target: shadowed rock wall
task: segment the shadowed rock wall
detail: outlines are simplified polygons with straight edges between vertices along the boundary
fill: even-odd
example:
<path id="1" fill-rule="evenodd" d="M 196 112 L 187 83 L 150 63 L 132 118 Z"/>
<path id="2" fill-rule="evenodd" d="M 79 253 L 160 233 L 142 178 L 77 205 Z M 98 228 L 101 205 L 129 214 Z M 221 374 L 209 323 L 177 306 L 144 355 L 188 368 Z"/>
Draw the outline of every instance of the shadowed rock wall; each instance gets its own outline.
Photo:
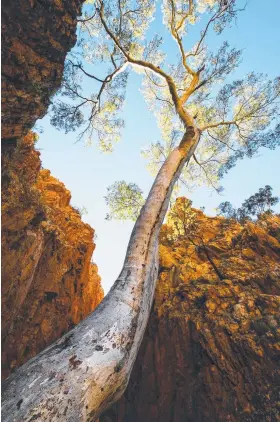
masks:
<path id="1" fill-rule="evenodd" d="M 2 139 L 6 140 L 17 139 L 27 134 L 28 130 L 32 127 L 38 118 L 42 118 L 46 112 L 49 104 L 51 95 L 59 88 L 61 82 L 66 54 L 74 45 L 76 41 L 76 33 L 77 17 L 81 12 L 82 0 L 2 0 Z"/>

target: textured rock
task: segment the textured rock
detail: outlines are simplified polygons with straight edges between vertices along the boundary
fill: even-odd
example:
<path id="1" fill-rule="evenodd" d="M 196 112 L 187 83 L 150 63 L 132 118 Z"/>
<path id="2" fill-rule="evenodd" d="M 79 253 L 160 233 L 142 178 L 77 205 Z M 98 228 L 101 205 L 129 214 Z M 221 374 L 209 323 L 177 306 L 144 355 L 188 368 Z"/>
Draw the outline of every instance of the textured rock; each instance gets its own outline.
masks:
<path id="1" fill-rule="evenodd" d="M 94 230 L 82 221 L 78 211 L 70 206 L 71 194 L 62 183 L 50 175 L 49 170 L 40 170 L 39 152 L 34 149 L 34 135 L 30 133 L 16 147 L 9 143 L 2 149 L 2 361 L 4 378 L 12 370 L 39 352 L 88 315 L 103 298 L 103 292 L 95 263 L 91 263 L 92 254 L 95 247 L 93 240 Z"/>
<path id="2" fill-rule="evenodd" d="M 95 264 L 91 263 L 91 257 L 95 246 L 93 242 L 94 229 L 82 222 L 78 211 L 69 206 L 71 195 L 62 183 L 51 176 L 49 171 L 40 169 L 41 165 L 39 154 L 34 148 L 34 135 L 30 133 L 26 135 L 37 119 L 43 117 L 50 102 L 50 97 L 60 85 L 66 54 L 75 43 L 77 18 L 81 11 L 82 0 L 3 0 L 2 5 L 2 272 L 2 351 L 3 377 L 7 376 L 12 370 L 39 352 L 90 313 L 102 299 L 103 293 Z"/>
<path id="3" fill-rule="evenodd" d="M 20 138 L 26 134 L 38 118 L 42 118 L 45 113 L 50 102 L 50 97 L 60 85 L 63 72 L 65 56 L 76 41 L 76 31 L 77 17 L 81 11 L 82 0 L 3 0 L 2 5 L 2 139 L 8 140 Z"/>
<path id="4" fill-rule="evenodd" d="M 197 224 L 189 237 L 183 235 L 172 237 L 172 226 L 162 228 L 161 251 L 161 268 L 154 306 L 141 348 L 125 397 L 102 418 L 102 422 L 140 422 L 261 421 L 279 421 L 280 399 L 278 395 L 280 346 L 279 341 L 279 217 L 263 221 L 261 225 L 248 224 L 244 226 L 218 218 L 208 218 L 196 212 Z M 92 240 L 93 230 L 81 221 L 78 213 L 69 204 L 71 193 L 46 170 L 40 171 L 39 153 L 33 149 L 33 135 L 29 134 L 16 146 L 16 141 L 26 134 L 38 118 L 44 116 L 50 101 L 50 97 L 60 85 L 65 56 L 75 41 L 76 17 L 80 12 L 82 0 L 4 0 L 2 14 L 2 110 L 3 116 L 2 139 L 10 141 L 4 145 L 2 153 L 2 341 L 4 376 L 56 339 L 87 315 L 103 297 L 96 266 L 90 262 L 94 246 Z"/>
<path id="5" fill-rule="evenodd" d="M 161 266 L 154 305 L 143 342 L 124 397 L 101 418 L 101 422 L 183 422 L 266 421 L 275 422 L 280 420 L 280 400 L 279 396 L 280 378 L 279 364 L 280 352 L 280 218 L 276 216 L 265 219 L 258 224 L 248 223 L 244 227 L 236 222 L 223 219 L 206 217 L 201 211 L 194 211 L 191 220 L 191 227 L 184 233 L 178 234 L 178 225 L 171 221 L 162 228 L 160 252 Z"/>

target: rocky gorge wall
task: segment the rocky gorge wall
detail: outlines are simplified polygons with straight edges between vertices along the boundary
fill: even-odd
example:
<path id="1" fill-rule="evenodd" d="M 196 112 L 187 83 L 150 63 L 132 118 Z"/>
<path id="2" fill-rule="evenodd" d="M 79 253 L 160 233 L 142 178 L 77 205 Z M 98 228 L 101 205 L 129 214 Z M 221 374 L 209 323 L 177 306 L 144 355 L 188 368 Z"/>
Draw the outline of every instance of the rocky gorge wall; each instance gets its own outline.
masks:
<path id="1" fill-rule="evenodd" d="M 76 32 L 77 18 L 80 14 L 83 0 L 3 0 L 1 9 L 2 17 L 1 23 L 2 27 L 2 67 L 1 71 L 2 77 L 2 140 L 16 140 L 26 135 L 28 130 L 32 128 L 37 119 L 43 117 L 47 110 L 51 95 L 60 87 L 64 66 L 64 62 L 66 55 L 76 42 Z"/>
<path id="2" fill-rule="evenodd" d="M 145 336 L 124 397 L 101 418 L 102 422 L 170 422 L 279 421 L 279 359 L 280 355 L 279 314 L 279 281 L 280 273 L 279 217 L 272 217 L 257 225 L 249 223 L 244 226 L 221 218 L 210 218 L 196 210 L 195 215 L 196 223 L 190 232 L 176 233 L 176 226 L 167 224 L 162 228 L 160 251 L 161 264 L 154 304 Z M 79 0 L 3 0 L 2 5 L 2 114 L 2 308 L 2 361 L 4 377 L 20 365 L 43 349 L 91 312 L 103 297 L 96 266 L 91 262 L 94 230 L 82 222 L 79 214 L 70 204 L 71 193 L 46 170 L 41 169 L 39 153 L 34 147 L 34 135 L 28 132 L 38 118 L 45 114 L 52 94 L 60 86 L 65 56 L 75 42 L 76 22 L 83 2 Z"/>
<path id="3" fill-rule="evenodd" d="M 94 230 L 82 221 L 79 212 L 70 205 L 71 194 L 60 181 L 52 177 L 49 170 L 42 170 L 38 151 L 34 147 L 34 135 L 30 133 L 18 142 L 18 147 L 9 146 L 2 149 L 2 374 L 5 378 L 11 371 L 39 352 L 70 329 L 89 314 L 104 297 L 96 265 L 91 261 L 95 245 L 93 241 Z"/>
<path id="4" fill-rule="evenodd" d="M 274 216 L 259 224 L 249 222 L 243 226 L 234 221 L 218 217 L 211 218 L 196 209 L 195 214 L 196 225 L 193 230 L 174 238 L 172 234 L 174 226 L 164 225 L 161 232 L 160 259 L 160 269 L 153 308 L 143 341 L 124 397 L 101 418 L 101 422 L 239 422 L 243 421 L 260 422 L 268 421 L 275 422 L 280 420 L 280 364 L 280 217 Z"/>
<path id="5" fill-rule="evenodd" d="M 39 352 L 88 315 L 104 297 L 96 265 L 90 261 L 95 247 L 93 240 L 94 230 L 82 221 L 78 211 L 70 206 L 71 194 L 62 183 L 50 175 L 49 170 L 42 170 L 38 151 L 34 147 L 35 135 L 28 131 L 47 111 L 50 99 L 61 83 L 66 54 L 75 43 L 77 19 L 81 12 L 82 0 L 2 0 L 2 111 L 1 168 L 2 219 L 2 377 L 7 377 L 11 371 Z"/>

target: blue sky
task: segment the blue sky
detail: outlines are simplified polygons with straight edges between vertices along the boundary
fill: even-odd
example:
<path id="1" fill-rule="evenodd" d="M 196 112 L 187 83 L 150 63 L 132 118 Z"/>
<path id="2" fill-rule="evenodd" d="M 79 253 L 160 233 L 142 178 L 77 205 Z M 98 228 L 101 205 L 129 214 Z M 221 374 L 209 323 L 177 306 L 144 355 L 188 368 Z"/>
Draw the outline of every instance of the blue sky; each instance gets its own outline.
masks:
<path id="1" fill-rule="evenodd" d="M 147 195 L 153 180 L 145 168 L 145 160 L 140 157 L 140 150 L 152 141 L 160 140 L 160 134 L 153 115 L 149 112 L 140 92 L 140 76 L 132 73 L 130 77 L 124 111 L 125 127 L 121 141 L 116 145 L 113 154 L 100 153 L 95 146 L 87 147 L 80 142 L 75 144 L 77 133 L 64 134 L 50 125 L 48 115 L 37 123 L 43 130 L 37 145 L 40 150 L 43 167 L 50 169 L 53 175 L 63 182 L 72 194 L 72 205 L 79 207 L 85 207 L 88 212 L 82 219 L 87 222 L 97 231 L 96 248 L 92 260 L 97 263 L 105 292 L 107 292 L 120 272 L 133 223 L 116 221 L 106 221 L 105 216 L 108 211 L 104 199 L 107 187 L 117 180 L 137 183 Z M 250 0 L 246 10 L 239 15 L 238 22 L 221 37 L 210 36 L 209 40 L 210 46 L 217 47 L 226 38 L 232 46 L 244 49 L 242 62 L 235 76 L 240 77 L 251 71 L 267 73 L 271 79 L 279 74 L 280 66 L 280 31 L 279 26 L 280 0 Z M 275 194 L 280 196 L 280 149 L 273 151 L 262 150 L 256 157 L 242 161 L 223 179 L 222 184 L 225 189 L 222 196 L 208 188 L 202 187 L 193 192 L 182 192 L 192 200 L 195 207 L 205 207 L 205 212 L 212 216 L 220 202 L 227 200 L 238 206 L 248 197 L 267 184 L 272 186 Z M 165 43 L 167 53 L 172 56 L 175 49 L 174 42 L 171 38 Z M 158 30 L 156 20 L 150 30 Z"/>

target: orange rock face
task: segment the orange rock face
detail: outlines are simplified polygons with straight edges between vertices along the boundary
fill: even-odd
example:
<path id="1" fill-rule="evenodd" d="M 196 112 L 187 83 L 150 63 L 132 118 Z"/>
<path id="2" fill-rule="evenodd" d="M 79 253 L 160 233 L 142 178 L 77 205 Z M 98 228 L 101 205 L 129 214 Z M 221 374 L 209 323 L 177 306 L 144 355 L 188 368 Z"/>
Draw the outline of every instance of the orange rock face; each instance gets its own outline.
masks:
<path id="1" fill-rule="evenodd" d="M 77 17 L 81 12 L 82 0 L 3 0 L 2 5 L 2 139 L 8 140 L 20 138 L 34 125 L 35 121 L 46 113 L 50 98 L 60 85 L 62 77 L 65 57 L 67 53 L 76 42 L 76 31 Z"/>
<path id="2" fill-rule="evenodd" d="M 77 17 L 80 13 L 83 0 L 3 0 L 2 11 L 2 191 L 2 355 L 3 377 L 7 376 L 11 371 L 39 352 L 88 315 L 103 298 L 103 292 L 95 263 L 90 262 L 95 245 L 93 241 L 94 230 L 82 221 L 78 211 L 70 206 L 71 194 L 61 182 L 51 176 L 49 170 L 41 170 L 40 154 L 34 148 L 34 134 L 26 135 L 37 119 L 45 115 L 52 94 L 60 87 L 66 55 L 76 40 Z"/>
<path id="3" fill-rule="evenodd" d="M 144 339 L 124 397 L 101 418 L 102 422 L 214 422 L 266 421 L 275 422 L 280 420 L 279 388 L 280 382 L 280 295 L 280 218 L 276 216 L 268 218 L 258 224 L 250 223 L 243 226 L 236 222 L 217 217 L 213 218 L 207 217 L 200 211 L 193 211 L 184 232 L 181 222 L 171 221 L 162 228 L 160 251 L 161 264 L 154 304 Z M 184 200 L 179 198 L 177 205 Z"/>
<path id="4" fill-rule="evenodd" d="M 2 352 L 3 376 L 7 376 L 11 371 L 38 353 L 89 314 L 104 297 L 96 265 L 90 261 L 95 247 L 93 240 L 94 230 L 82 221 L 79 212 L 70 205 L 71 194 L 60 181 L 51 176 L 49 170 L 40 170 L 40 161 L 39 154 L 34 148 L 34 136 L 30 133 L 15 147 L 8 143 L 2 151 Z"/>

